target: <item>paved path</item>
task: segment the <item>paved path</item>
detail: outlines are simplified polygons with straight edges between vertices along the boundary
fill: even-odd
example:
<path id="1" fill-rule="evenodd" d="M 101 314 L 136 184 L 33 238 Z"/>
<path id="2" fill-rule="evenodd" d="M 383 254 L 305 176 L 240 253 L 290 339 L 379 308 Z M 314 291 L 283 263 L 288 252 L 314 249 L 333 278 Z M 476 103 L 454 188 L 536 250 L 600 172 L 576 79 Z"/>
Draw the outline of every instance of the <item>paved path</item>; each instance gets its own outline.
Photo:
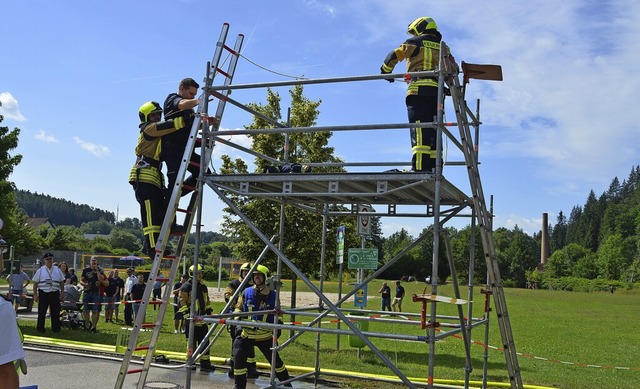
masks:
<path id="1" fill-rule="evenodd" d="M 39 389 L 73 389 L 78 388 L 109 389 L 114 387 L 121 363 L 118 361 L 73 353 L 64 353 L 60 351 L 46 351 L 34 350 L 26 348 L 26 358 L 28 366 L 28 374 L 20 376 L 20 387 L 37 385 Z M 151 367 L 145 388 L 153 389 L 186 388 L 186 372 L 184 368 L 172 369 L 157 367 Z M 227 378 L 227 369 L 219 369 L 211 373 L 202 373 L 198 370 L 191 374 L 191 388 L 195 389 L 212 388 L 233 388 L 233 380 Z M 247 388 L 252 389 L 265 387 L 269 385 L 268 377 L 262 377 L 255 380 L 249 380 Z M 123 388 L 131 388 L 136 386 L 138 374 L 133 374 L 125 380 Z M 293 382 L 293 388 L 312 388 L 313 384 L 304 382 Z"/>

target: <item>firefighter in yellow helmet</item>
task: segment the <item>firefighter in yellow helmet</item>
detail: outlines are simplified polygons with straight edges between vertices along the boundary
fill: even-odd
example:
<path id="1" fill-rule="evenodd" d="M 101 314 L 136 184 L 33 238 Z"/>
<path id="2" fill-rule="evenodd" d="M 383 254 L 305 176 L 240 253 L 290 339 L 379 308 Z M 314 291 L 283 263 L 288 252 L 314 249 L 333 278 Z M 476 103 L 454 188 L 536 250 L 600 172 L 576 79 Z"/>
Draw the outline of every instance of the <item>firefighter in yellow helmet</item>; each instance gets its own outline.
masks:
<path id="1" fill-rule="evenodd" d="M 235 389 L 245 389 L 247 381 L 247 361 L 249 353 L 253 351 L 254 347 L 258 347 L 267 360 L 271 361 L 273 346 L 274 348 L 273 329 L 252 327 L 250 322 L 278 323 L 278 316 L 274 313 L 256 313 L 249 316 L 243 316 L 242 319 L 249 322 L 242 326 L 241 334 L 234 339 L 233 348 Z M 267 283 L 267 278 L 269 273 L 268 268 L 262 265 L 258 265 L 252 274 L 253 286 L 245 289 L 236 306 L 235 312 L 246 312 L 274 310 L 278 304 L 276 291 L 270 289 Z M 278 352 L 276 353 L 275 370 L 276 376 L 281 383 L 291 378 Z M 291 383 L 285 383 L 284 387 L 291 387 Z"/>
<path id="2" fill-rule="evenodd" d="M 224 293 L 225 302 L 229 303 L 229 300 L 240 286 L 243 280 L 247 275 L 252 266 L 250 262 L 247 262 L 241 265 L 239 276 L 228 283 Z M 255 378 L 259 377 L 256 367 L 255 350 L 252 348 L 247 350 L 247 378 Z M 232 341 L 232 347 L 233 345 L 233 341 L 236 336 L 240 336 L 240 332 L 236 333 L 236 329 L 235 326 L 228 326 L 227 329 L 229 330 Z M 233 351 L 232 349 L 231 368 L 228 373 L 229 378 L 234 378 L 233 359 Z M 243 288 L 243 291 L 252 285 L 250 278 Z M 230 309 L 232 312 L 237 302 L 237 300 L 230 305 Z M 240 297 L 242 290 L 239 295 Z"/>
<path id="3" fill-rule="evenodd" d="M 406 41 L 387 55 L 380 69 L 382 74 L 392 73 L 394 68 L 399 61 L 406 60 L 407 72 L 431 71 L 437 69 L 439 60 L 440 44 L 442 37 L 433 18 L 426 16 L 416 19 L 408 25 L 407 32 L 410 36 Z M 437 77 L 411 78 L 406 96 L 406 102 L 409 123 L 419 123 L 434 122 L 437 114 L 437 102 L 438 82 Z M 412 152 L 412 171 L 427 172 L 431 173 L 435 171 L 436 155 L 436 128 L 414 128 L 410 129 Z M 387 81 L 394 82 L 392 78 Z"/>
<path id="4" fill-rule="evenodd" d="M 198 264 L 198 270 L 194 269 L 194 265 L 190 267 L 189 272 L 190 279 L 180 287 L 179 296 L 179 311 L 182 315 L 182 318 L 189 318 L 190 312 L 191 294 L 194 289 L 193 285 L 195 284 L 196 296 L 196 303 L 195 312 L 196 316 L 210 315 L 212 312 L 207 286 L 202 282 L 203 272 L 202 266 Z M 210 351 L 208 348 L 208 338 L 206 338 L 208 331 L 208 326 L 206 322 L 200 321 L 196 321 L 194 324 L 195 348 L 202 342 L 205 350 L 200 358 L 200 365 L 201 371 L 214 371 L 215 367 L 210 363 Z M 186 331 L 187 339 L 190 331 Z"/>
<path id="5" fill-rule="evenodd" d="M 145 103 L 139 108 L 140 132 L 135 150 L 136 161 L 129 174 L 129 182 L 133 187 L 137 201 L 140 205 L 141 219 L 143 227 L 143 251 L 152 258 L 155 256 L 155 246 L 160 232 L 166 209 L 166 205 L 163 196 L 164 179 L 161 170 L 160 154 L 162 137 L 183 128 L 185 124 L 184 119 L 180 117 L 160 123 L 162 109 L 158 102 L 150 101 Z"/>

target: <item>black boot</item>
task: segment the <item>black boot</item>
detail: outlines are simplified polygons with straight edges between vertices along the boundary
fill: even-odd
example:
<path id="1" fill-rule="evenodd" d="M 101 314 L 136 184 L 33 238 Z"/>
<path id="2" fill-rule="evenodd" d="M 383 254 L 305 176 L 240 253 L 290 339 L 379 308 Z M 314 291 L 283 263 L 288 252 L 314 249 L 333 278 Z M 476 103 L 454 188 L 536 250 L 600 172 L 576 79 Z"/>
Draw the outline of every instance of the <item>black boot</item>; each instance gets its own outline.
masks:
<path id="1" fill-rule="evenodd" d="M 237 375 L 235 376 L 234 377 L 235 380 L 234 385 L 234 389 L 246 389 L 247 382 L 247 378 L 246 375 Z"/>
<path id="2" fill-rule="evenodd" d="M 210 363 L 210 360 L 201 360 L 200 365 L 200 370 L 202 371 L 211 372 L 215 371 L 215 367 Z"/>
<path id="3" fill-rule="evenodd" d="M 276 373 L 276 375 L 279 381 L 282 382 L 290 379 L 291 378 L 289 375 L 288 370 L 285 369 L 285 370 L 279 373 Z M 291 383 L 287 383 L 282 386 L 286 387 L 292 387 L 292 385 Z"/>
<path id="4" fill-rule="evenodd" d="M 247 378 L 252 379 L 258 378 L 259 376 L 259 374 L 256 368 L 256 364 L 254 363 L 247 365 Z"/>
<path id="5" fill-rule="evenodd" d="M 228 378 L 233 379 L 234 377 L 234 369 L 232 365 L 228 372 Z"/>

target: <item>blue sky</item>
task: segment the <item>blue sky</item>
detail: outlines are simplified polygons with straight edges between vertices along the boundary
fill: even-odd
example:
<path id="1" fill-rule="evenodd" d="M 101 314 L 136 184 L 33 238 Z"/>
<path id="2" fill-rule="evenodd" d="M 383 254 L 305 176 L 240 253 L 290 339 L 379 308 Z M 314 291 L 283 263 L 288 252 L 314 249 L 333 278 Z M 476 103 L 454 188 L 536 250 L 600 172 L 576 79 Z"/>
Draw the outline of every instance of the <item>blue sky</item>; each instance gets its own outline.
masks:
<path id="1" fill-rule="evenodd" d="M 481 99 L 480 169 L 486 198 L 494 195 L 495 227 L 518 225 L 530 234 L 539 230 L 542 211 L 554 224 L 559 210 L 568 215 L 574 205 L 583 205 L 591 188 L 599 196 L 616 176 L 623 180 L 638 162 L 637 98 L 640 94 L 640 55 L 640 3 L 636 1 L 543 0 L 539 1 L 380 1 L 376 0 L 224 1 L 186 0 L 128 1 L 3 1 L 0 23 L 2 59 L 0 63 L 0 113 L 6 118 L 1 125 L 21 128 L 19 152 L 24 158 L 10 178 L 20 188 L 119 213 L 119 217 L 139 217 L 138 207 L 127 180 L 137 136 L 137 108 L 147 100 L 163 101 L 167 94 L 176 91 L 179 80 L 189 76 L 201 82 L 224 21 L 231 25 L 228 43 L 232 47 L 236 34 L 245 34 L 243 55 L 262 66 L 281 73 L 312 78 L 341 77 L 377 74 L 384 56 L 406 39 L 406 25 L 419 16 L 432 16 L 458 61 L 502 65 L 504 82 L 470 81 L 466 100 L 473 106 L 476 99 Z M 404 84 L 376 81 L 304 87 L 307 97 L 322 100 L 318 126 L 405 122 Z M 410 161 L 408 130 L 383 132 L 336 133 L 332 139 L 337 155 L 348 161 Z M 260 69 L 241 58 L 233 83 L 259 83 L 288 79 Z M 222 203 L 208 192 L 203 209 L 204 229 L 218 231 Z M 386 236 L 403 227 L 415 235 L 431 221 L 384 218 L 382 226 Z M 249 115 L 229 105 L 222 120 L 222 129 L 237 129 L 251 122 Z M 232 97 L 243 102 L 264 102 L 265 90 L 234 91 Z M 454 167 L 444 174 L 463 188 L 465 171 Z M 286 107 L 289 88 L 277 88 Z M 456 119 L 449 108 L 447 121 Z M 215 153 L 230 153 L 219 146 Z M 232 140 L 243 143 L 239 135 Z"/>

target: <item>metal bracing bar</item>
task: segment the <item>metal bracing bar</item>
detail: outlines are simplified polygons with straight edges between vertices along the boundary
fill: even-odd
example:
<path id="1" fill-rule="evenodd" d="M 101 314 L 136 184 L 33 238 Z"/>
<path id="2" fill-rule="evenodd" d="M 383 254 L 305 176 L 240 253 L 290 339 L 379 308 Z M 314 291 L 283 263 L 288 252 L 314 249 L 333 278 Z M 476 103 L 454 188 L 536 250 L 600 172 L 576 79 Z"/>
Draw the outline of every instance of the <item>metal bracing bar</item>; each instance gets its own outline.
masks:
<path id="1" fill-rule="evenodd" d="M 256 227 L 254 223 L 243 214 L 232 201 L 230 201 L 218 188 L 213 188 L 216 193 L 231 209 L 236 215 L 243 219 L 249 228 L 266 244 L 275 252 L 278 256 L 307 286 L 313 292 L 333 311 L 337 314 L 340 319 L 374 352 L 387 367 L 391 370 L 409 387 L 415 387 L 399 369 L 365 336 L 362 333 L 354 324 L 350 322 L 330 300 L 320 292 L 316 286 L 312 283 L 300 269 L 284 255 L 284 253 L 272 244 L 260 230 Z"/>
<path id="2" fill-rule="evenodd" d="M 437 71 L 419 71 L 421 72 L 398 73 L 383 74 L 356 76 L 340 77 L 313 79 L 303 79 L 262 83 L 244 84 L 239 84 L 228 86 L 214 86 L 209 89 L 214 90 L 233 90 L 259 88 L 268 88 L 285 86 L 302 85 L 318 84 L 335 83 L 357 81 L 382 80 L 388 79 L 403 78 L 408 75 L 412 77 L 431 77 L 439 75 Z"/>
<path id="3" fill-rule="evenodd" d="M 429 226 L 415 241 L 411 243 L 394 257 L 364 280 L 360 285 L 361 286 L 370 282 L 400 259 L 407 253 L 423 241 L 431 229 Z M 354 288 L 352 291 L 348 292 L 334 304 L 339 306 L 346 301 L 357 292 L 361 288 Z M 315 320 L 314 318 L 309 325 L 314 325 L 328 314 L 330 311 L 326 311 L 320 314 Z M 287 344 L 294 341 L 300 334 L 296 334 L 284 343 Z"/>
<path id="4" fill-rule="evenodd" d="M 283 162 L 275 158 L 269 157 L 263 154 L 254 151 L 240 145 L 221 138 L 221 135 L 212 136 L 212 139 L 217 142 L 244 152 L 246 153 L 278 165 L 284 164 Z"/>
<path id="5" fill-rule="evenodd" d="M 216 136 L 237 135 L 273 134 L 290 133 L 304 133 L 327 132 L 361 131 L 384 130 L 399 130 L 409 128 L 435 128 L 438 124 L 431 122 L 423 123 L 401 123 L 379 124 L 350 125 L 332 126 L 298 127 L 266 128 L 265 129 L 237 130 L 231 130 L 217 131 Z"/>

